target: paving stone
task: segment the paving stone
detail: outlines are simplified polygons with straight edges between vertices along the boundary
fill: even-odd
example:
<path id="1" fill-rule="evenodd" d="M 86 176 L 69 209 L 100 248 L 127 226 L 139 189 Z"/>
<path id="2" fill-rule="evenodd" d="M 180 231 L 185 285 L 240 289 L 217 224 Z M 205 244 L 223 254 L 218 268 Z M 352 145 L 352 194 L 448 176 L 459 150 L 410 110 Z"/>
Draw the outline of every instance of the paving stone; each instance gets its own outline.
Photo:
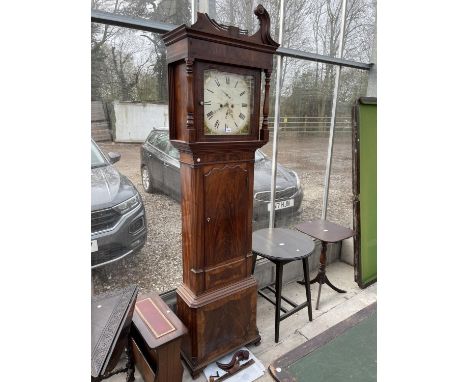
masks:
<path id="1" fill-rule="evenodd" d="M 314 321 L 314 325 L 307 325 L 299 329 L 300 333 L 309 339 L 313 338 L 327 329 L 351 316 L 351 315 L 355 313 L 376 301 L 376 294 L 372 291 L 368 294 L 364 289 L 361 293 L 357 294 L 352 298 L 348 299 L 343 302 L 319 317 Z"/>
<path id="2" fill-rule="evenodd" d="M 293 349 L 307 341 L 307 338 L 298 332 L 296 332 L 284 339 L 270 349 L 259 355 L 255 354 L 260 360 L 266 369 L 264 377 L 258 379 L 257 381 L 272 381 L 274 380 L 271 376 L 268 370 L 269 365 L 276 359 L 285 353 L 292 349 Z M 250 349 L 255 352 L 254 348 Z"/>

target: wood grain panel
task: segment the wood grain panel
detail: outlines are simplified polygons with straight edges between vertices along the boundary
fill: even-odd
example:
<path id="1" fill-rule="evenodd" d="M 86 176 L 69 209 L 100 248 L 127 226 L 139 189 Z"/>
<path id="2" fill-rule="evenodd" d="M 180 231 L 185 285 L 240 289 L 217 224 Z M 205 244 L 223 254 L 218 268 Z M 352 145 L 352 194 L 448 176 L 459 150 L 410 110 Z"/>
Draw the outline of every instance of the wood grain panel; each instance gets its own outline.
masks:
<path id="1" fill-rule="evenodd" d="M 173 95 L 173 103 L 171 102 L 169 112 L 173 114 L 176 129 L 171 129 L 177 134 L 172 138 L 182 140 L 187 139 L 186 129 L 187 115 L 187 108 L 179 106 L 181 105 L 187 105 L 187 86 L 186 65 L 183 61 L 174 66 L 175 73 L 174 80 L 174 90 L 171 94 Z"/>
<path id="2" fill-rule="evenodd" d="M 203 178 L 202 169 L 192 167 L 181 162 L 181 187 L 182 201 L 181 205 L 182 211 L 182 228 L 183 272 L 183 282 L 191 288 L 196 293 L 201 293 L 204 289 L 204 278 L 203 274 L 204 266 L 204 247 L 203 222 L 204 218 L 203 211 L 203 198 L 198 199 L 193 197 L 194 193 L 203 193 Z"/>
<path id="3" fill-rule="evenodd" d="M 250 343 L 258 343 L 260 339 L 256 324 L 256 313 L 257 291 L 255 279 L 251 276 L 226 287 L 209 292 L 197 297 L 189 290 L 183 286 L 177 288 L 177 315 L 186 323 L 190 335 L 183 338 L 182 347 L 182 355 L 191 370 L 192 376 L 196 375 L 208 364 L 230 351 L 231 347 L 237 348 Z"/>
<path id="4" fill-rule="evenodd" d="M 243 256 L 247 253 L 245 242 L 247 235 L 247 228 L 246 224 L 248 213 L 248 190 L 249 182 L 248 171 L 240 165 L 233 166 L 214 167 L 204 175 L 205 207 L 205 266 L 214 266 L 228 260 Z"/>
<path id="5" fill-rule="evenodd" d="M 248 291 L 231 297 L 231 299 L 222 303 L 214 304 L 203 311 L 202 319 L 207 329 L 205 332 L 206 342 L 205 340 L 204 354 L 210 354 L 216 351 L 222 353 L 233 347 L 239 345 L 247 339 L 255 336 L 256 328 L 256 318 L 251 316 L 252 312 L 255 316 L 256 308 L 252 309 L 256 303 L 256 289 L 253 294 Z"/>
<path id="6" fill-rule="evenodd" d="M 148 362 L 140 349 L 134 340 L 132 338 L 131 342 L 132 350 L 135 363 L 145 382 L 152 382 L 156 380 L 156 370 L 152 368 Z"/>
<path id="7" fill-rule="evenodd" d="M 245 257 L 239 259 L 213 268 L 207 268 L 205 271 L 205 282 L 206 290 L 210 290 L 216 288 L 221 287 L 230 283 L 241 280 L 247 276 L 246 274 Z"/>

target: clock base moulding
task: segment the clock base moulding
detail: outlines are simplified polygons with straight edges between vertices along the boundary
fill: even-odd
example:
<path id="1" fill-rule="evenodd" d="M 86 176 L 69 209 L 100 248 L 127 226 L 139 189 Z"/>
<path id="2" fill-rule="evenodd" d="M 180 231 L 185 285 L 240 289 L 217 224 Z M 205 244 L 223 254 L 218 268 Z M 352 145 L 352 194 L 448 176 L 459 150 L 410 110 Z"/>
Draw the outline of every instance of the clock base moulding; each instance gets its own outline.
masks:
<path id="1" fill-rule="evenodd" d="M 251 277 L 226 287 L 196 296 L 183 283 L 177 290 L 177 315 L 188 327 L 191 336 L 186 336 L 182 341 L 181 354 L 189 369 L 192 377 L 197 377 L 207 365 L 235 349 L 250 344 L 259 344 L 261 340 L 256 324 L 257 282 Z"/>

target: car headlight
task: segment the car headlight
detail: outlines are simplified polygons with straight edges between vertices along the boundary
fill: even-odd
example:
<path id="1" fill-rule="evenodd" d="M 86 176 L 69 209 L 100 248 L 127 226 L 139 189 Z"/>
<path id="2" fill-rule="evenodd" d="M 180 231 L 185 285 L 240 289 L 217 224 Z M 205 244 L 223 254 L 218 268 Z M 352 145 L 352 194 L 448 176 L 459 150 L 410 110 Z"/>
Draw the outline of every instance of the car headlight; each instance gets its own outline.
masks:
<path id="1" fill-rule="evenodd" d="M 136 207 L 140 204 L 140 198 L 139 194 L 136 194 L 136 195 L 117 205 L 113 207 L 113 209 L 123 215 L 124 214 L 130 211 Z"/>
<path id="2" fill-rule="evenodd" d="M 298 175 L 295 171 L 291 170 L 291 173 L 295 176 L 296 180 L 296 186 L 299 191 L 301 188 L 301 184 L 300 179 Z"/>

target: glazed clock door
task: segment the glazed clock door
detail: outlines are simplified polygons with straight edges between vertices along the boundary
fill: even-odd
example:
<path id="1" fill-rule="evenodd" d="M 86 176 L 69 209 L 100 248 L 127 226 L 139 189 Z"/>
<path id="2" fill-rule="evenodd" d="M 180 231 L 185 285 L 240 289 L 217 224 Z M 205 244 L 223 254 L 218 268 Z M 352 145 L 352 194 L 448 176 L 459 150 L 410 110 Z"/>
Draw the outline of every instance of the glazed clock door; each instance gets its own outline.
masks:
<path id="1" fill-rule="evenodd" d="M 252 75 L 235 73 L 213 69 L 206 69 L 204 72 L 204 92 L 203 96 L 204 114 L 204 135 L 246 135 L 250 134 L 251 128 L 250 126 L 253 109 L 253 101 L 255 80 Z"/>
<path id="2" fill-rule="evenodd" d="M 204 182 L 205 196 L 204 200 L 205 218 L 205 267 L 213 267 L 223 263 L 233 262 L 237 259 L 244 259 L 246 254 L 246 245 L 248 210 L 247 206 L 249 202 L 248 193 L 249 178 L 247 169 L 238 165 L 218 165 L 204 175 Z M 247 275 L 237 275 L 242 278 Z"/>
<path id="3" fill-rule="evenodd" d="M 237 140 L 250 140 L 258 138 L 259 120 L 259 107 L 261 84 L 261 71 L 234 66 L 216 64 L 198 63 L 196 72 L 199 79 L 199 85 L 196 92 L 197 104 L 202 107 L 198 108 L 197 123 L 201 140 L 208 141 L 224 140 L 233 137 Z"/>

